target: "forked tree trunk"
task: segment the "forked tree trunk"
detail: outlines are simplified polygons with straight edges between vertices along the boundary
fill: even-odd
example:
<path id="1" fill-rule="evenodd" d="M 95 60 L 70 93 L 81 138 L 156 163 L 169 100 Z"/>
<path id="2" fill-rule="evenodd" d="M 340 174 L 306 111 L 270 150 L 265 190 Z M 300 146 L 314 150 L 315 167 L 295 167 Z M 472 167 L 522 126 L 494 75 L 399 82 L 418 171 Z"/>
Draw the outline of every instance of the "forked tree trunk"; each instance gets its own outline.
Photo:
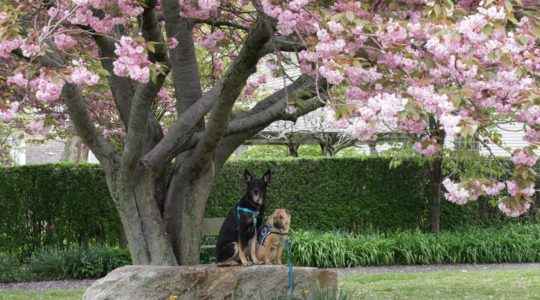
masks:
<path id="1" fill-rule="evenodd" d="M 155 192 L 156 190 L 156 180 L 152 175 L 141 171 L 130 170 L 125 174 L 119 174 L 112 183 L 111 192 L 114 196 L 117 209 L 125 232 L 129 247 L 133 264 L 154 265 L 176 265 L 177 263 L 170 243 L 167 237 L 159 208 L 157 204 Z"/>

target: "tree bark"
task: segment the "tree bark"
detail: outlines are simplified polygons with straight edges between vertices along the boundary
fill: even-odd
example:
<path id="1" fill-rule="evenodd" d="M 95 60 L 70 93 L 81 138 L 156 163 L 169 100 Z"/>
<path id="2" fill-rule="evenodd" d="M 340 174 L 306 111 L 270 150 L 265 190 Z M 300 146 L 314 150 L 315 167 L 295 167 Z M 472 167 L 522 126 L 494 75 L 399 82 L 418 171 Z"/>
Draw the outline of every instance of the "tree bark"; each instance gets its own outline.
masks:
<path id="1" fill-rule="evenodd" d="M 442 159 L 439 155 L 433 159 L 431 166 L 430 179 L 431 192 L 429 210 L 430 228 L 431 232 L 436 233 L 440 232 L 440 198 L 442 175 Z"/>
<path id="2" fill-rule="evenodd" d="M 440 124 L 436 121 L 434 117 L 430 117 L 429 123 L 430 127 L 430 138 L 435 138 L 441 150 L 434 156 L 431 164 L 430 175 L 430 180 L 431 192 L 429 204 L 429 212 L 430 228 L 431 232 L 436 233 L 440 232 L 440 215 L 441 211 L 440 200 L 442 177 L 443 152 L 445 137 L 445 132 L 440 129 Z"/>
<path id="3" fill-rule="evenodd" d="M 322 144 L 322 143 L 320 144 L 322 155 L 326 157 L 334 157 L 335 155 L 335 150 L 333 146 L 334 145 Z"/>
<path id="4" fill-rule="evenodd" d="M 298 157 L 299 156 L 298 154 L 299 144 L 295 143 L 289 143 L 287 144 L 288 150 L 288 156 L 294 157 Z"/>
<path id="5" fill-rule="evenodd" d="M 177 265 L 172 248 L 167 238 L 164 225 L 159 208 L 156 201 L 156 178 L 150 173 L 143 171 L 139 168 L 124 172 L 128 174 L 116 174 L 111 176 L 113 179 L 109 185 L 126 235 L 132 259 L 132 264 L 155 265 Z"/>

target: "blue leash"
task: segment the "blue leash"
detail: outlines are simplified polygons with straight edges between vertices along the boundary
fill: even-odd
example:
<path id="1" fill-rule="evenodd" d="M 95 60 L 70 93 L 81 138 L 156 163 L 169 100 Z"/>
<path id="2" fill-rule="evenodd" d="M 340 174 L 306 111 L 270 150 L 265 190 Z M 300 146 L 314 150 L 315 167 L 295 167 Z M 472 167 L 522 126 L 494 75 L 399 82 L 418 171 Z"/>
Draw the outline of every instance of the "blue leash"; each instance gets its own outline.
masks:
<path id="1" fill-rule="evenodd" d="M 286 246 L 288 253 L 289 274 L 289 287 L 290 299 L 294 298 L 293 297 L 293 286 L 294 288 L 293 281 L 293 270 L 291 253 L 289 244 L 289 240 L 287 238 L 286 242 Z"/>

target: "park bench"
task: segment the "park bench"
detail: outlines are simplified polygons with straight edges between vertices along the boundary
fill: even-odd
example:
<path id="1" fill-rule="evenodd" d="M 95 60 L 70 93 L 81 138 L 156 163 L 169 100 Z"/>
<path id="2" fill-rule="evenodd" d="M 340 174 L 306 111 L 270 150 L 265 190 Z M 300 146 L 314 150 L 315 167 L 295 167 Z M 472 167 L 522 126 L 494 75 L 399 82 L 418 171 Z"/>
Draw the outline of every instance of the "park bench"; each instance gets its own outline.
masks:
<path id="1" fill-rule="evenodd" d="M 212 236 L 217 237 L 219 234 L 220 229 L 225 219 L 225 217 L 220 217 L 218 218 L 205 218 L 203 221 L 203 226 L 202 235 L 203 237 L 208 236 Z M 202 252 L 203 251 L 213 251 L 215 248 L 215 243 L 210 244 L 212 245 L 207 244 L 203 244 L 201 247 Z"/>

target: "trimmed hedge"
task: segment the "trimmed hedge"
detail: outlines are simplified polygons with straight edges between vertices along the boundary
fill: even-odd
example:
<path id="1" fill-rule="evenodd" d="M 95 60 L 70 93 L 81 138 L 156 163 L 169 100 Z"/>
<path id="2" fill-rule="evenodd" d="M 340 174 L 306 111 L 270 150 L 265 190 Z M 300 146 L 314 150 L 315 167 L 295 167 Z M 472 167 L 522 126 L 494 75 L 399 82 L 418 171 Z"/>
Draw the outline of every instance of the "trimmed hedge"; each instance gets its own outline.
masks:
<path id="1" fill-rule="evenodd" d="M 267 195 L 270 210 L 281 206 L 292 211 L 292 228 L 326 231 L 337 230 L 351 232 L 364 232 L 377 231 L 388 232 L 412 229 L 428 230 L 428 203 L 429 191 L 427 165 L 416 159 L 406 160 L 396 168 L 389 169 L 390 158 L 374 157 L 360 158 L 323 158 L 233 161 L 226 164 L 219 175 L 207 204 L 206 217 L 221 217 L 226 215 L 244 192 L 243 172 L 246 167 L 259 177 L 267 169 L 272 169 L 273 174 Z M 120 222 L 107 189 L 103 172 L 99 165 L 48 164 L 5 168 L 0 168 L 0 246 L 0 252 L 8 252 L 26 259 L 39 248 L 50 246 L 60 248 L 73 244 L 84 245 L 98 243 L 117 245 L 120 231 Z M 478 216 L 478 202 L 460 206 L 442 200 L 441 229 L 450 229 L 467 225 L 478 225 L 483 223 Z M 508 222 L 495 208 L 487 208 L 492 214 L 490 221 Z"/>
<path id="2" fill-rule="evenodd" d="M 0 252 L 9 252 L 23 258 L 27 258 L 38 249 L 47 246 L 62 248 L 72 244 L 85 245 L 95 243 L 101 243 L 118 244 L 118 239 L 121 226 L 119 219 L 105 183 L 104 173 L 99 165 L 89 164 L 48 164 L 0 168 Z"/>

